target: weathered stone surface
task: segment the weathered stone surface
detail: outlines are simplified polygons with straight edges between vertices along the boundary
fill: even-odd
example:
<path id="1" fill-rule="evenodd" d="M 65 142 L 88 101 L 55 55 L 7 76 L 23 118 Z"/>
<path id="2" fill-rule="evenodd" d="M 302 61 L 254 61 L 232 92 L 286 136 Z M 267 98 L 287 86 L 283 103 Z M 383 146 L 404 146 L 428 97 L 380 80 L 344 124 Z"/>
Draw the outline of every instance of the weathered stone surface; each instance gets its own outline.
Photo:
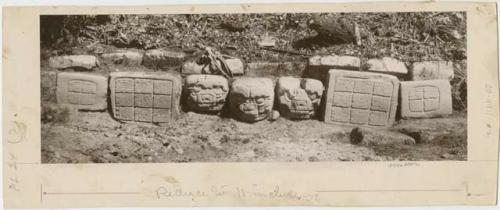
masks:
<path id="1" fill-rule="evenodd" d="M 252 63 L 248 63 L 245 73 L 246 76 L 294 76 L 301 77 L 305 68 L 307 63 L 293 62 L 254 62 Z"/>
<path id="2" fill-rule="evenodd" d="M 207 65 L 199 64 L 194 61 L 188 61 L 183 64 L 182 69 L 182 74 L 186 75 L 195 74 L 221 74 L 210 69 L 210 65 Z M 244 73 L 244 66 L 243 62 L 239 59 L 235 58 L 231 58 L 225 60 L 230 69 L 234 76 L 235 75 L 243 75 Z M 220 60 L 218 63 L 221 64 Z"/>
<path id="3" fill-rule="evenodd" d="M 99 66 L 98 58 L 92 55 L 67 55 L 65 56 L 59 56 L 51 57 L 49 60 L 49 66 L 52 68 L 62 69 L 71 68 L 81 68 L 89 70 L 95 67 Z"/>
<path id="4" fill-rule="evenodd" d="M 71 72 L 62 72 L 57 75 L 57 103 L 59 104 L 70 105 L 76 107 L 81 110 L 105 110 L 107 107 L 107 98 L 108 78 L 104 76 L 91 74 Z"/>
<path id="5" fill-rule="evenodd" d="M 268 78 L 241 77 L 236 79 L 232 84 L 229 99 L 230 97 L 230 104 L 231 112 L 240 120 L 248 122 L 254 122 L 266 119 L 271 113 L 274 101 L 274 85 L 272 80 Z"/>
<path id="6" fill-rule="evenodd" d="M 382 129 L 377 129 L 363 128 L 357 127 L 351 130 L 350 136 L 350 140 L 352 144 L 368 146 L 387 145 L 407 145 L 416 143 L 415 139 L 411 137 L 398 132 L 390 131 Z"/>
<path id="7" fill-rule="evenodd" d="M 269 120 L 274 121 L 276 121 L 280 116 L 280 115 L 279 111 L 275 110 L 273 110 L 269 119 Z"/>
<path id="8" fill-rule="evenodd" d="M 190 109 L 197 111 L 209 111 L 207 112 L 219 111 L 223 108 L 227 96 L 229 91 L 229 87 L 227 79 L 222 76 L 216 75 L 190 75 L 186 77 L 185 85 L 187 93 L 187 99 L 186 103 Z"/>
<path id="9" fill-rule="evenodd" d="M 110 74 L 111 104 L 112 102 L 113 115 L 117 120 L 162 123 L 168 122 L 177 117 L 179 113 L 179 103 L 181 92 L 181 80 L 179 76 L 167 73 L 124 72 L 114 72 Z"/>
<path id="10" fill-rule="evenodd" d="M 424 62 L 417 62 L 413 63 L 411 71 L 411 78 L 413 81 L 424 80 L 433 80 L 444 79 L 449 80 L 453 79 L 454 75 L 454 70 L 452 62 L 442 61 L 426 61 Z"/>
<path id="11" fill-rule="evenodd" d="M 328 71 L 332 69 L 356 70 L 359 70 L 361 63 L 359 57 L 349 56 L 335 56 L 337 55 L 319 56 L 320 55 L 309 58 L 307 68 L 304 74 L 304 76 L 311 78 L 317 79 L 321 81 L 326 82 L 328 75 Z"/>
<path id="12" fill-rule="evenodd" d="M 311 66 L 319 66 L 331 68 L 343 69 L 354 70 L 358 70 L 360 67 L 360 60 L 358 57 L 350 56 L 345 56 L 329 55 L 327 56 L 314 56 L 310 58 L 309 57 L 309 61 L 308 65 Z"/>
<path id="13" fill-rule="evenodd" d="M 278 80 L 276 87 L 276 93 L 278 96 L 278 102 L 279 106 L 278 108 L 283 116 L 288 118 L 297 119 L 308 119 L 314 117 L 318 111 L 323 93 L 324 89 L 322 82 L 318 80 L 306 78 L 280 77 Z"/>
<path id="14" fill-rule="evenodd" d="M 399 76 L 403 76 L 408 74 L 408 70 L 405 64 L 397 59 L 389 57 L 383 57 L 385 58 L 377 59 L 369 59 L 367 62 L 367 70 L 370 71 L 379 72 L 389 74 L 393 74 Z"/>
<path id="15" fill-rule="evenodd" d="M 329 71 L 329 76 L 326 91 L 326 103 L 324 117 L 324 122 L 339 123 L 380 127 L 388 127 L 392 125 L 395 119 L 396 110 L 398 101 L 399 80 L 394 76 L 390 75 L 366 72 L 345 71 L 333 69 Z"/>
<path id="16" fill-rule="evenodd" d="M 55 71 L 41 71 L 40 81 L 41 89 L 41 100 L 44 101 L 50 101 L 55 103 L 56 101 L 56 97 L 57 77 L 57 72 Z"/>
<path id="17" fill-rule="evenodd" d="M 452 114 L 452 106 L 451 87 L 448 80 L 426 80 L 424 81 L 413 81 L 401 82 L 401 117 L 405 118 L 410 117 L 421 118 L 430 117 L 434 117 Z"/>
<path id="18" fill-rule="evenodd" d="M 106 53 L 101 55 L 102 59 L 107 63 L 115 64 L 116 65 L 133 66 L 137 66 L 141 65 L 143 57 L 143 52 L 127 50 L 118 50 L 118 51 L 110 53 Z"/>
<path id="19" fill-rule="evenodd" d="M 154 50 L 149 50 L 144 53 L 143 60 L 143 65 L 149 68 L 156 69 L 165 69 L 169 67 L 171 67 L 180 66 L 184 60 L 186 56 L 184 52 L 168 51 L 170 50 L 160 49 L 152 49 Z"/>

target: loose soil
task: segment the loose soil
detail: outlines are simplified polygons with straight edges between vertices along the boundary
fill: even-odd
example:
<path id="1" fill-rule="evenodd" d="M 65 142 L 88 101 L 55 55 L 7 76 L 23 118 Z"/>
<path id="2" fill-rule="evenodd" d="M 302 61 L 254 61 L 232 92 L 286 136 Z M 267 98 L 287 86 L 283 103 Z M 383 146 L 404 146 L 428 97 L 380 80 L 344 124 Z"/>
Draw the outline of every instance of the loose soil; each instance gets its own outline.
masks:
<path id="1" fill-rule="evenodd" d="M 132 123 L 122 123 L 115 120 L 107 112 L 76 112 L 72 111 L 68 123 L 42 123 L 42 163 L 125 163 L 148 162 L 216 162 L 257 161 L 265 162 L 314 161 L 377 161 L 400 160 L 466 160 L 466 117 L 460 114 L 447 118 L 415 120 L 403 120 L 393 128 L 418 127 L 425 132 L 438 132 L 438 137 L 429 142 L 413 145 L 390 144 L 367 146 L 354 145 L 350 143 L 349 136 L 351 127 L 325 123 L 317 120 L 292 121 L 281 117 L 276 121 L 264 121 L 251 124 L 237 121 L 231 118 L 189 112 L 184 114 L 175 122 L 159 125 Z"/>

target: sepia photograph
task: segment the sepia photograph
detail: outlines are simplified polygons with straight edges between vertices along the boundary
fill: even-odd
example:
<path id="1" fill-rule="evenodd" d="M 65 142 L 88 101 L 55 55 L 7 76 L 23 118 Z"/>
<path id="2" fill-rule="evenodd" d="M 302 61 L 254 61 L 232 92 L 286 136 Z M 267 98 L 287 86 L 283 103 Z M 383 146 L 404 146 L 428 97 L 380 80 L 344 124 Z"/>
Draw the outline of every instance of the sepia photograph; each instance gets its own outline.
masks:
<path id="1" fill-rule="evenodd" d="M 41 162 L 45 164 L 110 163 L 249 162 L 390 161 L 467 161 L 467 13 L 451 12 L 293 13 L 203 14 L 144 14 L 40 15 L 40 52 Z"/>

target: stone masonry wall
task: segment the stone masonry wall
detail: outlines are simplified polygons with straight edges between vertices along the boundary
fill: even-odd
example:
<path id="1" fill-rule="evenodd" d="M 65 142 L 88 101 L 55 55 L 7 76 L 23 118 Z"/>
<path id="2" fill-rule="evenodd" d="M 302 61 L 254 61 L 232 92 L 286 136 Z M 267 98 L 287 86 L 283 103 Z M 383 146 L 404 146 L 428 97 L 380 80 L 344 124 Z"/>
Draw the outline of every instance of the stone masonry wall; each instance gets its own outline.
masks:
<path id="1" fill-rule="evenodd" d="M 236 70 L 247 77 L 257 76 L 278 79 L 283 75 L 298 77 L 302 76 L 317 79 L 326 87 L 322 97 L 323 104 L 317 112 L 321 114 L 324 121 L 329 122 L 380 127 L 389 127 L 393 124 L 398 108 L 398 96 L 401 103 L 401 116 L 405 118 L 418 117 L 435 117 L 451 114 L 451 94 L 448 79 L 454 78 L 449 62 L 434 61 L 414 63 L 408 72 L 406 64 L 390 57 L 369 60 L 365 63 L 355 56 L 312 56 L 307 65 L 296 63 L 249 63 L 244 70 Z M 82 110 L 104 110 L 108 108 L 107 102 L 109 97 L 113 116 L 116 120 L 161 123 L 172 121 L 180 113 L 180 94 L 183 86 L 181 76 L 198 75 L 203 72 L 187 72 L 180 75 L 163 72 L 148 73 L 142 72 L 114 72 L 109 74 L 109 91 L 108 87 L 108 74 L 94 73 L 101 63 L 110 63 L 123 66 L 132 66 L 145 69 L 175 70 L 193 61 L 184 61 L 185 54 L 166 50 L 159 50 L 142 52 L 138 51 L 117 50 L 116 52 L 102 54 L 100 58 L 89 55 L 80 55 L 58 56 L 50 58 L 50 66 L 58 71 L 42 72 L 41 81 L 42 95 L 42 100 L 47 101 L 53 100 L 51 95 L 56 89 L 58 103 L 77 107 Z M 86 69 L 86 72 L 67 72 L 67 69 Z M 226 93 L 221 100 L 225 101 Z M 400 89 L 399 80 L 402 80 Z M 405 81 L 409 79 L 417 81 Z M 221 110 L 220 106 L 215 110 Z M 270 106 L 275 109 L 281 108 Z"/>

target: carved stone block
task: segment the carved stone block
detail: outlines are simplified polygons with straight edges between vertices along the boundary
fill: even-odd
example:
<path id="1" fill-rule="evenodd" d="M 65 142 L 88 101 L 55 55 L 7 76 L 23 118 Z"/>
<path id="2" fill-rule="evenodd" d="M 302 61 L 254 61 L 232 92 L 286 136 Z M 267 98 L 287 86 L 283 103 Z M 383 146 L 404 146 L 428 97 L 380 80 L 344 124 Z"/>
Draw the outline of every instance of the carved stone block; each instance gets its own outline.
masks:
<path id="1" fill-rule="evenodd" d="M 282 77 L 278 79 L 276 89 L 276 93 L 278 96 L 278 102 L 279 106 L 278 108 L 283 116 L 288 118 L 297 119 L 308 119 L 314 117 L 316 113 L 318 113 L 319 108 L 324 89 L 322 82 L 318 80 L 305 78 Z"/>
<path id="2" fill-rule="evenodd" d="M 126 72 L 115 72 L 110 74 L 111 104 L 112 102 L 113 115 L 117 120 L 161 123 L 168 122 L 177 117 L 179 113 L 179 104 L 181 88 L 181 82 L 180 77 L 171 74 L 165 73 Z"/>
<path id="3" fill-rule="evenodd" d="M 221 110 L 224 105 L 229 91 L 229 87 L 227 79 L 222 76 L 216 75 L 190 75 L 186 77 L 185 88 L 187 95 L 187 99 L 186 103 L 188 107 L 192 110 L 199 111 L 216 112 Z"/>
<path id="4" fill-rule="evenodd" d="M 115 64 L 116 65 L 133 66 L 137 66 L 141 65 L 143 57 L 143 52 L 128 50 L 117 50 L 117 51 L 109 53 L 102 54 L 101 56 L 103 60 L 107 63 Z"/>
<path id="5" fill-rule="evenodd" d="M 326 83 L 328 75 L 328 71 L 332 69 L 357 70 L 359 70 L 361 65 L 360 58 L 352 56 L 341 56 L 333 55 L 321 56 L 317 55 L 319 56 L 314 56 L 309 58 L 307 67 L 304 76 L 316 79 Z"/>
<path id="6" fill-rule="evenodd" d="M 426 61 L 424 62 L 416 62 L 412 64 L 411 78 L 413 81 L 428 80 L 440 80 L 438 79 L 452 80 L 454 77 L 454 68 L 452 62 L 442 61 Z"/>
<path id="7" fill-rule="evenodd" d="M 183 64 L 182 69 L 182 74 L 184 75 L 199 74 L 214 74 L 210 68 L 210 65 L 206 65 L 200 64 L 194 61 L 188 61 Z M 244 73 L 244 65 L 243 63 L 240 59 L 236 58 L 232 58 L 224 60 L 229 67 L 233 75 L 243 75 Z M 218 61 L 219 65 L 221 65 L 221 61 Z"/>
<path id="8" fill-rule="evenodd" d="M 53 68 L 61 69 L 72 68 L 81 68 L 89 70 L 94 68 L 95 67 L 99 66 L 99 63 L 98 58 L 92 55 L 66 55 L 64 56 L 55 56 L 50 58 L 49 61 L 49 66 Z"/>
<path id="9" fill-rule="evenodd" d="M 380 127 L 387 127 L 392 125 L 395 119 L 397 104 L 399 85 L 399 80 L 394 76 L 383 74 L 374 73 L 337 70 L 329 70 L 329 76 L 327 85 L 324 121 L 327 122 Z"/>
<path id="10" fill-rule="evenodd" d="M 56 92 L 57 102 L 60 104 L 71 105 L 76 107 L 81 110 L 105 110 L 107 107 L 107 98 L 108 78 L 104 76 L 91 74 L 72 72 L 62 72 L 57 74 L 57 85 Z"/>
<path id="11" fill-rule="evenodd" d="M 405 76 L 409 73 L 408 72 L 406 65 L 402 62 L 394 58 L 388 57 L 383 57 L 385 58 L 377 59 L 369 59 L 367 62 L 368 71 L 371 71 L 383 73 L 390 74 L 398 76 Z"/>
<path id="12" fill-rule="evenodd" d="M 186 56 L 187 55 L 183 52 L 169 51 L 170 50 L 160 49 L 152 49 L 154 50 L 149 50 L 144 53 L 143 60 L 143 65 L 149 68 L 156 69 L 165 69 L 171 67 L 180 66 L 184 60 Z"/>
<path id="13" fill-rule="evenodd" d="M 248 122 L 254 122 L 266 119 L 272 111 L 274 100 L 274 85 L 272 80 L 268 78 L 262 78 L 242 77 L 236 79 L 232 84 L 229 99 L 230 97 L 230 104 L 231 112 L 240 120 Z"/>
<path id="14" fill-rule="evenodd" d="M 448 80 L 427 80 L 423 81 L 415 81 L 401 82 L 401 116 L 405 118 L 415 117 L 416 118 L 435 117 L 437 116 L 448 115 L 452 113 L 452 106 L 451 87 Z"/>

